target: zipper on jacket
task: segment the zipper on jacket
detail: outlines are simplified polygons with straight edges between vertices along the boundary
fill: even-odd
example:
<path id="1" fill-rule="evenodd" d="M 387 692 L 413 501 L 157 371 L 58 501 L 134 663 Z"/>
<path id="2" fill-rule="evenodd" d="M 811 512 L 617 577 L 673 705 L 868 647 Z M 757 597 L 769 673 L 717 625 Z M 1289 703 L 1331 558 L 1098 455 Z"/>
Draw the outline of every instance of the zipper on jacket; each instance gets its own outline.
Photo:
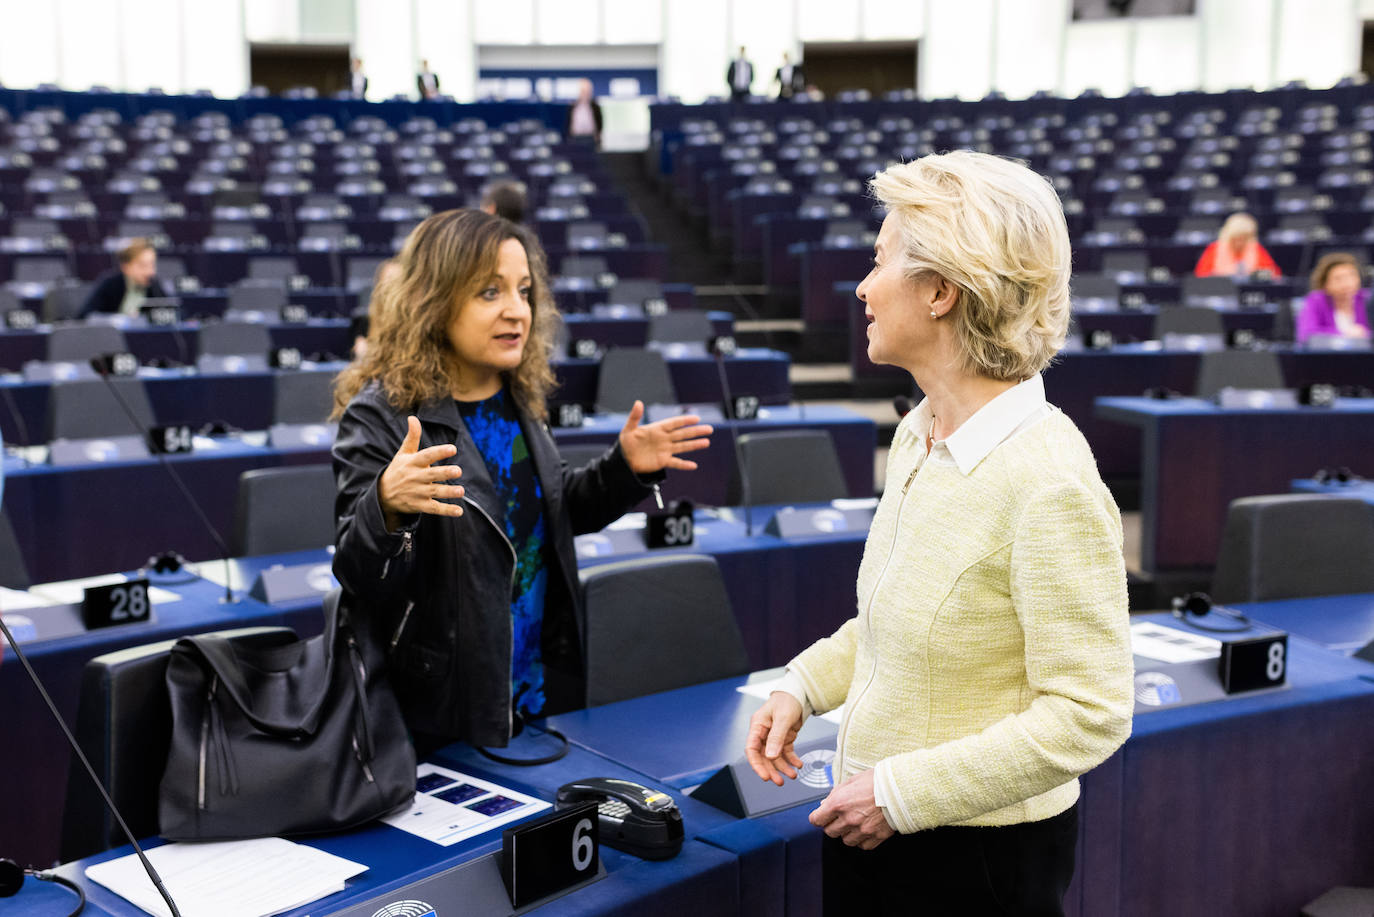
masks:
<path id="1" fill-rule="evenodd" d="M 871 616 L 874 601 L 892 560 L 900 530 L 900 521 L 904 507 L 905 498 L 917 474 L 924 463 L 915 466 L 902 487 L 896 515 L 893 526 L 893 536 L 888 553 L 864 611 L 864 622 L 871 648 L 875 645 Z M 849 707 L 837 744 L 837 748 L 842 758 L 848 759 L 845 746 L 849 725 L 856 713 L 860 701 L 871 686 L 876 674 L 876 650 L 874 650 L 872 667 L 866 683 Z"/>
<path id="2" fill-rule="evenodd" d="M 507 594 L 507 603 L 509 603 L 509 596 L 513 594 L 518 563 L 518 557 L 512 543 L 504 531 L 482 507 L 464 495 L 463 502 L 474 508 L 497 532 L 510 551 L 512 561 L 512 565 Z M 506 670 L 506 681 L 510 682 L 511 657 L 514 641 L 514 625 L 513 618 L 507 613 L 510 652 L 508 652 Z M 509 701 L 505 706 L 507 715 L 508 726 L 507 741 L 514 735 L 514 721 L 512 705 Z"/>
<path id="3" fill-rule="evenodd" d="M 400 621 L 389 644 L 388 655 L 395 651 L 406 627 L 415 604 L 414 600 L 410 600 L 407 604 Z"/>
<path id="4" fill-rule="evenodd" d="M 409 530 L 402 532 L 402 547 L 398 553 L 404 554 L 408 562 L 413 552 L 413 532 Z M 396 554 L 387 557 L 383 565 L 380 578 L 385 579 L 388 575 L 391 561 L 396 555 Z"/>

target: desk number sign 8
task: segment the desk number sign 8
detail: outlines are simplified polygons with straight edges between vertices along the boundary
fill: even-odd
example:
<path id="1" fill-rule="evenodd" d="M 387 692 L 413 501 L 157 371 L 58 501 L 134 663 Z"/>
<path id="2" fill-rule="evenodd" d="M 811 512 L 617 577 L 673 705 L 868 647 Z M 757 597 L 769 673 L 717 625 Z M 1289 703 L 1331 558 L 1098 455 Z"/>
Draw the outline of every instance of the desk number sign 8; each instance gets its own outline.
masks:
<path id="1" fill-rule="evenodd" d="M 149 619 L 151 608 L 148 579 L 144 578 L 112 584 L 87 588 L 82 605 L 82 620 L 88 630 L 124 624 L 141 622 Z"/>
<path id="2" fill-rule="evenodd" d="M 1224 689 L 1228 694 L 1281 686 L 1286 680 L 1287 649 L 1288 635 L 1280 633 L 1256 638 L 1223 642 L 1219 665 L 1219 674 Z"/>

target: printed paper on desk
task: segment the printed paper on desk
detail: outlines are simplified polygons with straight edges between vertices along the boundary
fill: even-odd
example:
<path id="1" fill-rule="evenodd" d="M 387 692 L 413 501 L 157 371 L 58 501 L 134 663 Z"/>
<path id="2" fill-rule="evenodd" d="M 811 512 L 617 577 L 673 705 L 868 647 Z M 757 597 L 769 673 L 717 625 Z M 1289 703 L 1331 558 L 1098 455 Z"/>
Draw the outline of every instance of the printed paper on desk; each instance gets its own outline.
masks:
<path id="1" fill-rule="evenodd" d="M 130 578 L 123 574 L 108 574 L 85 578 L 41 584 L 31 587 L 30 592 L 60 604 L 78 604 L 83 601 L 86 588 L 127 582 Z M 155 586 L 150 586 L 148 593 L 149 599 L 155 606 L 181 600 L 181 596 L 177 593 Z"/>
<path id="2" fill-rule="evenodd" d="M 417 769 L 417 794 L 409 809 L 383 818 L 385 823 L 440 845 L 449 846 L 548 808 L 548 803 L 481 779 L 423 762 Z"/>
<path id="3" fill-rule="evenodd" d="M 147 857 L 161 876 L 180 913 L 191 917 L 270 917 L 342 890 L 347 880 L 367 871 L 368 867 L 301 844 L 277 837 L 241 841 L 167 844 L 147 851 Z M 169 917 L 171 913 L 134 854 L 86 867 L 85 876 L 153 915 Z"/>
<path id="4" fill-rule="evenodd" d="M 1134 654 L 1164 663 L 1184 663 L 1219 658 L 1221 645 L 1216 639 L 1151 622 L 1141 622 L 1131 625 L 1132 648 Z"/>

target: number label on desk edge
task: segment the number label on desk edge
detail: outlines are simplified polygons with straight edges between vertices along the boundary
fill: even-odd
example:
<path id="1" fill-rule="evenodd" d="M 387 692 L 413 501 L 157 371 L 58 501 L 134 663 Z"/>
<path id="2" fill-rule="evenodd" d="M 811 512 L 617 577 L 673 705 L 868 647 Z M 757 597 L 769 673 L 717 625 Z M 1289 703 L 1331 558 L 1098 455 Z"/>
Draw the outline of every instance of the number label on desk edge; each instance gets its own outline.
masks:
<path id="1" fill-rule="evenodd" d="M 39 324 L 37 315 L 34 311 L 27 309 L 14 309 L 5 313 L 5 321 L 6 327 L 12 330 L 32 330 Z"/>
<path id="2" fill-rule="evenodd" d="M 178 307 L 169 305 L 144 306 L 140 310 L 149 325 L 157 327 L 164 327 L 176 325 L 180 319 L 180 311 Z"/>
<path id="3" fill-rule="evenodd" d="M 663 297 L 650 297 L 643 300 L 641 306 L 645 315 L 649 317 L 654 317 L 661 316 L 667 313 L 668 309 L 668 303 Z"/>
<path id="4" fill-rule="evenodd" d="M 646 523 L 646 546 L 651 549 L 685 547 L 694 544 L 694 525 L 693 506 L 688 500 L 679 500 L 673 502 L 665 512 L 648 512 Z"/>
<path id="5" fill-rule="evenodd" d="M 727 417 L 737 420 L 753 420 L 757 419 L 760 406 L 760 396 L 744 394 L 735 396 L 725 404 L 726 413 Z"/>
<path id="6" fill-rule="evenodd" d="M 147 621 L 150 617 L 151 607 L 148 578 L 140 578 L 112 584 L 86 588 L 81 609 L 83 624 L 90 630 L 113 626 Z"/>
<path id="7" fill-rule="evenodd" d="M 590 801 L 575 807 L 554 812 L 505 830 L 502 834 L 501 873 L 513 907 L 520 908 L 597 876 L 599 869 L 599 829 L 597 804 Z"/>
<path id="8" fill-rule="evenodd" d="M 120 351 L 102 354 L 98 359 L 103 370 L 110 375 L 118 377 L 130 377 L 137 374 L 139 367 L 139 362 L 136 356 L 129 352 Z"/>
<path id="9" fill-rule="evenodd" d="M 310 315 L 309 311 L 306 306 L 298 304 L 289 304 L 281 308 L 280 314 L 280 318 L 283 323 L 290 324 L 303 324 L 308 322 Z"/>
<path id="10" fill-rule="evenodd" d="M 559 428 L 579 428 L 583 425 L 585 417 L 585 410 L 582 404 L 574 402 L 558 404 L 552 415 L 553 425 Z"/>
<path id="11" fill-rule="evenodd" d="M 274 368 L 286 370 L 295 370 L 300 368 L 303 358 L 299 349 L 295 347 L 279 347 L 271 350 L 269 354 L 269 364 Z"/>
<path id="12" fill-rule="evenodd" d="M 193 451 L 193 435 L 189 425 L 181 424 L 179 425 L 161 425 L 152 427 L 149 431 L 149 448 L 152 453 L 172 454 L 189 453 Z"/>
<path id="13" fill-rule="evenodd" d="M 1219 664 L 1219 674 L 1223 689 L 1230 694 L 1281 686 L 1286 682 L 1288 635 L 1283 632 L 1260 637 L 1223 642 Z"/>
<path id="14" fill-rule="evenodd" d="M 597 357 L 599 351 L 599 347 L 595 339 L 587 338 L 579 338 L 572 341 L 569 347 L 569 355 L 574 358 L 579 359 L 593 359 Z"/>

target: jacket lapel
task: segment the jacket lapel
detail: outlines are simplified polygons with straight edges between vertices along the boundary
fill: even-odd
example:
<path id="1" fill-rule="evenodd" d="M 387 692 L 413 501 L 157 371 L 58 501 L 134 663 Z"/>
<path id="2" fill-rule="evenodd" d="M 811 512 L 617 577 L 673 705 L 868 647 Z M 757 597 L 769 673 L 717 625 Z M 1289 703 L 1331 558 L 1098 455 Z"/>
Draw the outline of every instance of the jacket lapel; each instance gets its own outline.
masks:
<path id="1" fill-rule="evenodd" d="M 436 439 L 430 446 L 450 441 L 457 446 L 457 455 L 445 463 L 457 463 L 464 473 L 458 480 L 464 487 L 466 499 L 477 505 L 496 525 L 504 533 L 505 509 L 496 491 L 484 460 L 463 421 L 455 403 L 451 398 L 436 398 L 422 404 L 417 410 L 416 415 L 425 427 L 442 426 L 452 431 L 449 439 Z"/>

